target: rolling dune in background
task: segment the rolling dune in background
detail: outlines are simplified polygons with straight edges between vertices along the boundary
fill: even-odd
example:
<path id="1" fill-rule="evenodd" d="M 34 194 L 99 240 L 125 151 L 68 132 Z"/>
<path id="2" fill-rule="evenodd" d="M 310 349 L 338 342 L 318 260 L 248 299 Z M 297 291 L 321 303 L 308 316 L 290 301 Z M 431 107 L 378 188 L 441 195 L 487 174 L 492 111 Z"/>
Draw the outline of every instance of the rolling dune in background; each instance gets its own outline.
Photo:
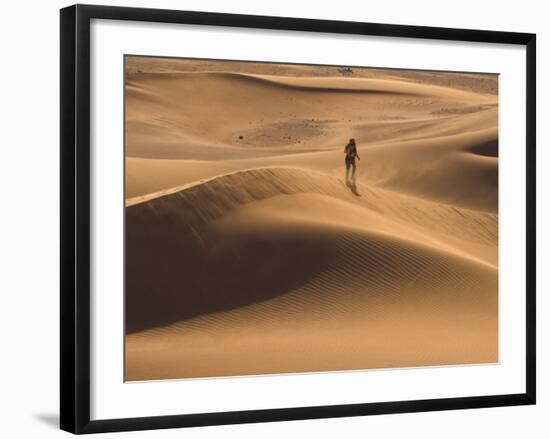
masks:
<path id="1" fill-rule="evenodd" d="M 354 69 L 351 77 L 344 76 L 337 68 L 130 57 L 126 58 L 126 380 L 139 380 L 498 362 L 498 116 L 497 77 L 493 75 Z M 345 184 L 342 148 L 350 137 L 356 137 L 360 156 L 355 186 Z"/>

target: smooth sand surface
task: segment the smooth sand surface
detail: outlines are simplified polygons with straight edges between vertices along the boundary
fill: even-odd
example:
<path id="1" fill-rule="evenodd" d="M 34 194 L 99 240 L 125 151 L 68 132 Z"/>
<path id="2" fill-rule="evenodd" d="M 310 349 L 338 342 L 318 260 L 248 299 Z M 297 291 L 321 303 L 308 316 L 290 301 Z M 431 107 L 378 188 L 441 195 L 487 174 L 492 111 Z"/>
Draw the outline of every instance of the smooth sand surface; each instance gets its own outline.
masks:
<path id="1" fill-rule="evenodd" d="M 335 68 L 127 57 L 126 100 L 126 380 L 142 380 L 498 362 L 498 119 L 497 76 L 365 69 L 340 70 Z M 343 147 L 351 136 L 357 139 L 360 157 L 355 185 L 345 184 Z"/>

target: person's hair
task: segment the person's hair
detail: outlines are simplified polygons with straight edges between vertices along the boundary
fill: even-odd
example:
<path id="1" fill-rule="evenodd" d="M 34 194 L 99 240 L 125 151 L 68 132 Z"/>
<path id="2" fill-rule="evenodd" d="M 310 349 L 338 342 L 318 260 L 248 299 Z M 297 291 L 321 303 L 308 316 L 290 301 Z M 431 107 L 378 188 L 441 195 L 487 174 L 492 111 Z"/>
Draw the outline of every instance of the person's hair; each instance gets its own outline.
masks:
<path id="1" fill-rule="evenodd" d="M 350 138 L 349 143 L 351 144 L 355 144 L 355 139 L 354 138 Z"/>

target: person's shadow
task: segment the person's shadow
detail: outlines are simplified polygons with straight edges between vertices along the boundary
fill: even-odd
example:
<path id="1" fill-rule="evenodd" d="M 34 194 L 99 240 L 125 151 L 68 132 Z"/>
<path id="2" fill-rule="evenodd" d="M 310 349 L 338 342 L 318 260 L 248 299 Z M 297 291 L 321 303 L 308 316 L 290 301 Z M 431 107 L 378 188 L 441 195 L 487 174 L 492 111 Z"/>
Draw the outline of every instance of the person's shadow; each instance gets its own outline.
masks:
<path id="1" fill-rule="evenodd" d="M 346 182 L 346 186 L 349 188 L 353 195 L 357 196 L 361 196 L 359 192 L 357 191 L 357 187 L 354 179 L 351 180 L 347 180 Z"/>

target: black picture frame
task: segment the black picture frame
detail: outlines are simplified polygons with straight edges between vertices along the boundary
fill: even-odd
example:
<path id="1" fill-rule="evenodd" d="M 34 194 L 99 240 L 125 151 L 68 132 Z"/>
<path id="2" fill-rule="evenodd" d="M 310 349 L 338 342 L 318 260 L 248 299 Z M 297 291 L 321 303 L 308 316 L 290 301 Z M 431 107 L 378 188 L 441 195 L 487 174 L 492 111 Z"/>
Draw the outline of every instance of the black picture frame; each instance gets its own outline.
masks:
<path id="1" fill-rule="evenodd" d="M 276 421 L 446 410 L 536 404 L 536 294 L 536 259 L 536 190 L 535 186 L 536 132 L 536 34 L 352 22 L 167 10 L 81 5 L 75 5 L 60 10 L 60 61 L 61 109 L 60 113 L 61 219 L 61 276 L 60 299 L 61 312 L 60 363 L 60 427 L 75 434 Z M 121 20 L 315 32 L 478 42 L 522 45 L 526 47 L 526 158 L 527 162 L 526 233 L 526 358 L 525 393 L 483 396 L 275 409 L 216 413 L 187 414 L 120 419 L 90 420 L 90 140 L 90 23 L 92 19 Z"/>

